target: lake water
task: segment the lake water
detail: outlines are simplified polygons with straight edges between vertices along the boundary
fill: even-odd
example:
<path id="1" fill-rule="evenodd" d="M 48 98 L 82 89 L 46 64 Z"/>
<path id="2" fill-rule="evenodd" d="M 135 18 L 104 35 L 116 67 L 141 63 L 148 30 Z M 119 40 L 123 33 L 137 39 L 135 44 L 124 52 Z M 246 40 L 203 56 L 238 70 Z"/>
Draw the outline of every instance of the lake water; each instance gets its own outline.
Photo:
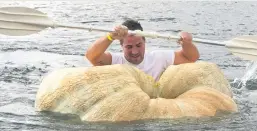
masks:
<path id="1" fill-rule="evenodd" d="M 109 123 L 103 123 L 81 122 L 77 116 L 69 115 L 63 115 L 55 113 L 40 113 L 34 111 L 34 104 L 38 86 L 45 74 L 55 69 L 62 67 L 91 66 L 83 55 L 90 44 L 105 33 L 82 31 L 84 30 L 66 29 L 47 29 L 39 33 L 28 36 L 16 37 L 0 36 L 0 130 L 7 130 L 111 130 L 109 131 L 118 130 L 195 130 L 256 130 L 257 126 L 257 64 L 250 61 L 243 60 L 231 54 L 225 47 L 197 44 L 201 56 L 200 60 L 216 63 L 222 70 L 231 83 L 232 88 L 235 100 L 239 107 L 239 112 L 234 114 L 220 115 L 214 117 L 197 119 L 192 119 L 184 118 L 176 120 L 151 120 L 127 122 Z M 243 35 L 252 35 L 257 34 L 257 16 L 255 15 L 257 11 L 257 2 L 252 1 L 248 2 L 223 1 L 219 2 L 205 1 L 192 2 L 186 1 L 182 2 L 178 2 L 166 0 L 128 0 L 124 1 L 120 0 L 99 0 L 97 1 L 85 0 L 82 2 L 60 1 L 56 2 L 44 1 L 1 1 L 0 7 L 11 6 L 24 6 L 34 8 L 45 13 L 56 21 L 65 23 L 74 24 L 90 25 L 110 29 L 114 26 L 121 23 L 124 18 L 131 18 L 138 19 L 146 31 L 155 31 L 159 33 L 164 33 L 177 34 L 179 31 L 184 30 L 191 32 L 194 37 L 211 40 L 222 41 L 228 40 Z M 174 42 L 162 39 L 153 39 L 147 38 L 147 50 L 152 50 L 160 48 L 165 48 L 176 49 L 180 47 Z M 115 52 L 120 52 L 121 50 L 118 43 L 113 43 L 108 50 Z"/>

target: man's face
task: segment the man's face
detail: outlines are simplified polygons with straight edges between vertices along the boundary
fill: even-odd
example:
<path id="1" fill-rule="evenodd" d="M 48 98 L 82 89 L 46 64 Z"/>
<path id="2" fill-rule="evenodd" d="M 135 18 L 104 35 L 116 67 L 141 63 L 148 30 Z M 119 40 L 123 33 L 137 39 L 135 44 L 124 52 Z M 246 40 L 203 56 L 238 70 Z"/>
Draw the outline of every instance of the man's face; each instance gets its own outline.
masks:
<path id="1" fill-rule="evenodd" d="M 145 49 L 145 41 L 142 36 L 137 36 L 129 35 L 123 39 L 123 43 L 122 46 L 124 54 L 124 56 L 126 59 L 128 61 L 133 64 L 139 64 L 143 61 L 144 57 Z"/>

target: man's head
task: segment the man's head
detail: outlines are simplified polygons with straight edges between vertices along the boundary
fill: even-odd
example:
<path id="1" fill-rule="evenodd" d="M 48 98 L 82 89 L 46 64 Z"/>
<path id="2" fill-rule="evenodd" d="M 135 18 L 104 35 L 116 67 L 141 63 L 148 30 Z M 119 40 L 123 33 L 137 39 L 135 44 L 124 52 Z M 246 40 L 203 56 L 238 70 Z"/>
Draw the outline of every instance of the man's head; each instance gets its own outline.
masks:
<path id="1" fill-rule="evenodd" d="M 143 61 L 144 57 L 145 49 L 145 37 L 132 35 L 129 35 L 122 40 L 120 42 L 123 50 L 124 56 L 126 59 L 128 61 L 133 64 L 139 64 Z M 126 26 L 128 29 L 129 30 L 139 30 L 143 31 L 143 29 L 140 23 L 134 20 L 130 19 L 122 23 L 122 25 Z"/>

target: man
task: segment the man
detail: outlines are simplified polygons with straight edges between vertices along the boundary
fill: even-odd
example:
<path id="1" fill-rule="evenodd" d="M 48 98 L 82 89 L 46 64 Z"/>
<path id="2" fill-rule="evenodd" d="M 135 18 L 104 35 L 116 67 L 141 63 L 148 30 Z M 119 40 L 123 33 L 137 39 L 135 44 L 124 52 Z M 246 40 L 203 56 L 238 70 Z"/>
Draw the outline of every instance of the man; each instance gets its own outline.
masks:
<path id="1" fill-rule="evenodd" d="M 128 34 L 128 30 L 139 30 L 144 31 L 140 24 L 137 21 L 129 19 L 131 20 L 127 20 L 120 25 L 115 27 L 114 31 L 109 33 L 105 36 L 95 41 L 91 47 L 87 51 L 85 55 L 90 62 L 95 66 L 109 65 L 114 64 L 129 64 L 135 66 L 139 69 L 150 75 L 157 81 L 162 73 L 168 66 L 173 64 L 175 65 L 184 63 L 195 62 L 199 57 L 199 53 L 197 49 L 192 42 L 192 35 L 186 32 L 181 32 L 180 35 L 181 39 L 177 42 L 182 45 L 182 49 L 177 51 L 167 50 L 158 50 L 150 52 L 145 52 L 145 37 L 132 35 Z M 110 52 L 106 52 L 106 50 L 109 46 L 114 40 L 119 40 L 123 50 L 123 54 L 112 53 Z"/>

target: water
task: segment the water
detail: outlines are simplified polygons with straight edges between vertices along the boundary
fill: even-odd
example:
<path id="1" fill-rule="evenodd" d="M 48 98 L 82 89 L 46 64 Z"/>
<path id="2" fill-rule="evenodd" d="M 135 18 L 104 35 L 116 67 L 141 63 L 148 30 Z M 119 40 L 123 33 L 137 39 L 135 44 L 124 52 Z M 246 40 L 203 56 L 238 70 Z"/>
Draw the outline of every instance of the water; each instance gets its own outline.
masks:
<path id="1" fill-rule="evenodd" d="M 81 122 L 77 116 L 69 115 L 63 115 L 56 113 L 40 113 L 34 111 L 35 96 L 39 85 L 44 75 L 50 71 L 58 68 L 65 67 L 90 66 L 89 62 L 83 56 L 89 45 L 96 39 L 104 34 L 104 33 L 67 29 L 47 29 L 37 34 L 34 34 L 29 36 L 17 37 L 0 36 L 0 129 L 3 130 L 256 130 L 257 114 L 257 96 L 256 63 L 243 60 L 229 53 L 226 48 L 214 46 L 197 44 L 201 55 L 200 60 L 216 63 L 222 70 L 231 83 L 233 90 L 235 100 L 239 107 L 239 112 L 234 114 L 219 115 L 215 117 L 198 119 L 188 118 L 184 118 L 176 120 L 151 120 L 127 122 L 109 123 L 104 122 L 98 123 Z M 257 33 L 256 16 L 254 15 L 257 11 L 257 2 L 238 2 L 232 1 L 224 2 L 214 2 L 210 1 L 200 2 L 173 2 L 166 0 L 154 1 L 156 0 L 140 0 L 142 1 L 131 0 L 123 1 L 119 0 L 107 1 L 103 0 L 93 1 L 85 0 L 82 2 L 60 1 L 56 2 L 52 1 L 25 1 L 9 1 L 1 2 L 0 7 L 9 6 L 24 6 L 31 7 L 46 13 L 57 22 L 91 25 L 106 28 L 110 28 L 120 23 L 127 17 L 139 19 L 146 31 L 155 31 L 161 33 L 168 33 L 175 34 L 182 30 L 190 31 L 196 38 L 200 38 L 212 40 L 223 41 L 228 40 L 241 35 L 252 35 Z M 177 49 L 178 45 L 167 40 L 157 39 L 147 39 L 147 50 L 153 50 L 159 48 L 164 48 Z M 108 50 L 116 52 L 120 52 L 119 44 L 116 41 Z"/>

